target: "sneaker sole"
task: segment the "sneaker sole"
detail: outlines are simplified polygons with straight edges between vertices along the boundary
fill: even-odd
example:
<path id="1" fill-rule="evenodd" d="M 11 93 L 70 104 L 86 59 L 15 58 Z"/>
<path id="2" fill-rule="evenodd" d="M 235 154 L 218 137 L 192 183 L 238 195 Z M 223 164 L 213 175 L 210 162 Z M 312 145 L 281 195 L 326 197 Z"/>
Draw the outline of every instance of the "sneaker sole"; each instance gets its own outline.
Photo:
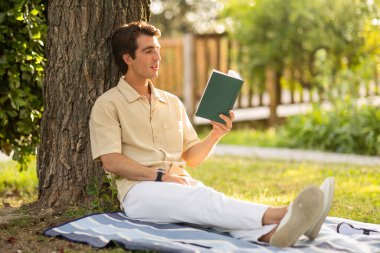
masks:
<path id="1" fill-rule="evenodd" d="M 305 232 L 311 225 L 315 223 L 321 212 L 323 207 L 323 193 L 319 187 L 313 186 L 309 186 L 302 191 L 296 198 L 293 202 L 290 210 L 291 214 L 289 218 L 284 225 L 281 226 L 272 236 L 269 242 L 272 245 L 279 247 L 288 247 L 293 245 Z"/>
<path id="2" fill-rule="evenodd" d="M 305 235 L 311 239 L 315 239 L 318 235 L 321 228 L 331 208 L 334 195 L 335 185 L 335 179 L 333 178 L 329 178 L 325 180 L 327 180 L 328 194 L 327 199 L 328 197 L 328 205 L 322 216 L 314 226 L 308 229 Z"/>

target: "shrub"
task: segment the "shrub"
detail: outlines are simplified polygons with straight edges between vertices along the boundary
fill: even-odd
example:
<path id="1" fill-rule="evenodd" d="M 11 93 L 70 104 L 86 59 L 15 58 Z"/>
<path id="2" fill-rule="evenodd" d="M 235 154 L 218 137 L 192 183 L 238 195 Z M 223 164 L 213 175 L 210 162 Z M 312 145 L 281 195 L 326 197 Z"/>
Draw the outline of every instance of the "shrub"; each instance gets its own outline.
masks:
<path id="1" fill-rule="evenodd" d="M 46 60 L 44 50 L 44 44 L 46 32 L 45 7 L 45 2 L 40 0 L 32 0 L 31 1 L 17 0 L 0 2 L 0 114 L 0 150 L 9 155 L 13 149 L 14 153 L 13 158 L 25 166 L 29 154 L 35 153 L 36 147 L 39 141 L 39 124 L 43 108 L 42 93 L 43 72 Z"/>
<path id="2" fill-rule="evenodd" d="M 287 123 L 280 131 L 280 138 L 286 139 L 290 147 L 298 148 L 317 149 L 345 153 L 352 153 L 370 155 L 380 155 L 380 109 L 374 106 L 366 105 L 360 105 L 346 100 L 333 105 L 331 110 L 322 109 L 320 106 L 315 106 L 311 112 L 304 115 L 300 115 L 289 118 Z"/>

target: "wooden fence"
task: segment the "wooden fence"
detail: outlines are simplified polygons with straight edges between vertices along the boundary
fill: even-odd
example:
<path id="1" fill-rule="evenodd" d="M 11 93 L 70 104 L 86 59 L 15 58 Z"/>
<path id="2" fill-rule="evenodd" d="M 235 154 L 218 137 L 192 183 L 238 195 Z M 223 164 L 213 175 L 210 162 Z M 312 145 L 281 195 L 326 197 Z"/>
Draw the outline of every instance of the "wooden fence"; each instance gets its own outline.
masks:
<path id="1" fill-rule="evenodd" d="M 212 69 L 216 69 L 226 73 L 230 69 L 239 71 L 238 65 L 240 48 L 237 42 L 229 40 L 227 36 L 223 35 L 200 35 L 186 34 L 183 38 L 174 39 L 160 38 L 162 60 L 160 65 L 159 78 L 152 80 L 156 87 L 170 92 L 178 96 L 184 103 L 189 115 L 193 114 L 196 107 L 202 94 Z M 299 83 L 288 85 L 275 86 L 276 73 L 268 69 L 265 72 L 265 83 L 252 83 L 252 81 L 245 78 L 245 82 L 234 109 L 270 106 L 270 119 L 276 119 L 276 107 L 282 104 L 292 104 L 314 102 L 323 100 L 323 94 L 318 90 L 303 86 Z M 380 95 L 380 82 L 375 77 L 375 82 L 360 88 L 363 95 Z M 287 79 L 291 74 L 288 69 L 281 75 Z"/>

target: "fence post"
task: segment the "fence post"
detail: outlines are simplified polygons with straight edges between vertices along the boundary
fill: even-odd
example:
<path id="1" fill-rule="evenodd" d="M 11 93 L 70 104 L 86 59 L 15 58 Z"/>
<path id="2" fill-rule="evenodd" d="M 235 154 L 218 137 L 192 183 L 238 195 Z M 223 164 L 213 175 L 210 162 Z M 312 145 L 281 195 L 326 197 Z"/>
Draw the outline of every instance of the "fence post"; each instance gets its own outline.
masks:
<path id="1" fill-rule="evenodd" d="M 184 104 L 190 119 L 192 122 L 194 110 L 194 91 L 195 93 L 194 86 L 194 35 L 190 33 L 185 33 L 183 41 L 183 67 L 184 65 L 183 72 L 183 92 Z"/>
<path id="2" fill-rule="evenodd" d="M 278 89 L 277 87 L 275 77 L 276 79 L 275 72 L 272 68 L 268 66 L 265 70 L 265 76 L 266 88 L 269 95 L 270 103 L 269 108 L 270 106 L 270 112 L 269 121 L 271 125 L 275 124 L 277 120 L 277 111 L 278 101 L 277 97 Z"/>

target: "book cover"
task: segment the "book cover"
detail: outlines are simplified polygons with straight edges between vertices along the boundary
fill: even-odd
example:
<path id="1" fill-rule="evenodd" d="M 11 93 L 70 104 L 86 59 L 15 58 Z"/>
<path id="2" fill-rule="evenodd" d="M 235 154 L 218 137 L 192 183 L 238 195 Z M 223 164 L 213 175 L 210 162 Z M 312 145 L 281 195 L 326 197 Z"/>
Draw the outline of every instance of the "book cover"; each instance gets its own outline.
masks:
<path id="1" fill-rule="evenodd" d="M 201 98 L 200 102 L 195 114 L 196 116 L 204 118 L 221 123 L 226 124 L 219 116 L 219 114 L 223 114 L 229 117 L 229 112 L 233 107 L 240 91 L 244 81 L 239 74 L 229 69 L 228 74 L 215 70 L 213 70 L 210 76 L 203 94 Z"/>

